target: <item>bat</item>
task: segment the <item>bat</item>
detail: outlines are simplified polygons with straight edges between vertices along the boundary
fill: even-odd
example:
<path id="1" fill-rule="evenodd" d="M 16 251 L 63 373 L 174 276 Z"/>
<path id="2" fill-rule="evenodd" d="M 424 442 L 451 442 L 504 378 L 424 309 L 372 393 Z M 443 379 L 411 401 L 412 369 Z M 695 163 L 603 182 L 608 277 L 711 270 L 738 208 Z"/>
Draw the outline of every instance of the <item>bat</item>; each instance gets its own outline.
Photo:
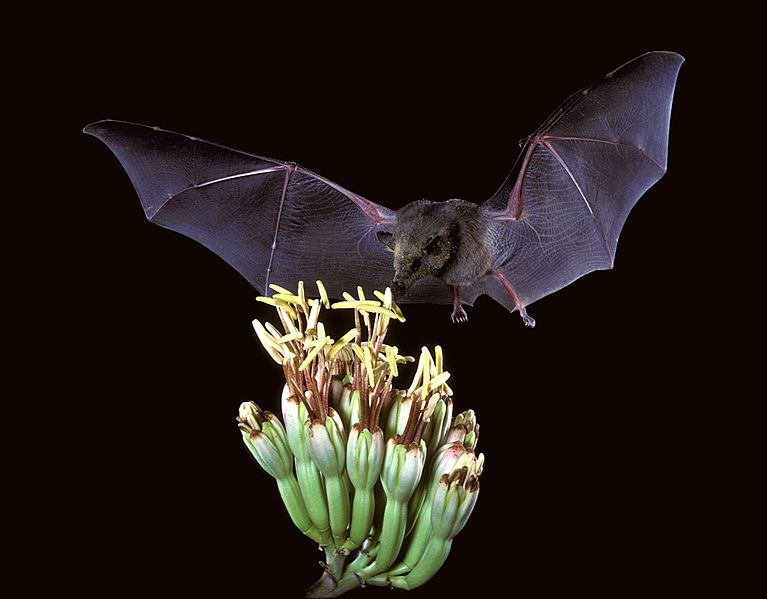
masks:
<path id="1" fill-rule="evenodd" d="M 518 310 L 526 326 L 536 325 L 525 307 L 592 271 L 612 268 L 622 226 L 637 200 L 666 173 L 671 105 L 678 72 L 684 59 L 674 52 L 649 52 L 632 60 L 567 98 L 525 142 L 512 171 L 494 195 L 481 205 L 455 198 L 440 203 L 419 199 L 395 211 L 374 203 L 297 164 L 248 153 L 154 127 L 113 120 L 91 123 L 83 131 L 103 141 L 120 161 L 134 185 L 148 220 L 198 241 L 228 262 L 261 294 L 269 294 L 271 283 L 295 289 L 299 280 L 322 279 L 331 298 L 357 287 L 382 289 L 390 285 L 399 303 L 453 304 L 452 321 L 466 322 L 464 304 L 471 306 L 479 295 L 487 294 L 511 311 Z"/>

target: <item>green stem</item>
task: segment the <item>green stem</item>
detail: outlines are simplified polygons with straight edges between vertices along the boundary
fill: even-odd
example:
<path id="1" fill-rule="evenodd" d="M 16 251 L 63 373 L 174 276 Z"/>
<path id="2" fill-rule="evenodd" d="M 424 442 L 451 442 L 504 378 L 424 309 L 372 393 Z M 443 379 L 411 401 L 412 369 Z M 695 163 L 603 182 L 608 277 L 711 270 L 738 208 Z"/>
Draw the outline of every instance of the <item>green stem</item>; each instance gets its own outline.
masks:
<path id="1" fill-rule="evenodd" d="M 325 483 L 328 505 L 330 529 L 337 547 L 341 547 L 345 543 L 347 536 L 347 528 L 349 524 L 350 507 L 348 495 L 345 482 L 341 476 L 325 476 Z"/>
<path id="2" fill-rule="evenodd" d="M 407 522 L 407 504 L 396 501 L 390 498 L 386 506 L 382 527 L 380 532 L 378 553 L 374 562 L 365 568 L 357 572 L 362 578 L 366 579 L 386 570 L 391 567 L 399 552 L 401 547 Z"/>
<path id="3" fill-rule="evenodd" d="M 383 575 L 378 578 L 385 578 L 386 582 L 395 588 L 410 590 L 418 587 L 429 581 L 443 565 L 449 555 L 453 539 L 447 540 L 432 536 L 422 557 L 411 571 L 406 576 L 393 576 Z M 369 580 L 367 582 L 371 584 L 379 584 Z"/>
<path id="4" fill-rule="evenodd" d="M 432 499 L 430 493 L 427 498 L 422 504 L 414 525 L 409 534 L 407 541 L 407 549 L 403 559 L 395 568 L 390 571 L 390 574 L 397 575 L 405 574 L 411 570 L 416 565 L 423 555 L 427 544 L 431 536 L 432 531 L 431 524 L 431 519 Z"/>
<path id="5" fill-rule="evenodd" d="M 346 549 L 350 550 L 360 546 L 369 535 L 371 530 L 375 508 L 375 501 L 372 487 L 368 488 L 355 489 L 352 510 L 351 525 L 349 533 L 349 540 L 346 545 Z"/>
<path id="6" fill-rule="evenodd" d="M 310 518 L 322 537 L 321 544 L 330 544 L 331 542 L 328 510 L 322 478 L 314 462 L 310 458 L 305 460 L 295 459 L 295 465 L 296 475 L 299 487 L 303 496 L 305 505 Z"/>
<path id="7" fill-rule="evenodd" d="M 347 573 L 352 572 L 358 572 L 370 564 L 375 558 L 378 548 L 378 544 L 376 543 L 371 545 L 369 549 L 367 549 L 363 546 L 358 553 L 354 560 L 347 565 Z"/>
<path id="8" fill-rule="evenodd" d="M 344 575 L 340 580 L 335 581 L 326 571 L 321 578 L 311 587 L 306 591 L 306 597 L 314 597 L 318 598 L 323 597 L 337 597 L 347 592 L 360 587 L 362 583 L 362 580 L 351 574 Z"/>
<path id="9" fill-rule="evenodd" d="M 325 547 L 326 559 L 326 570 L 317 582 L 307 590 L 306 597 L 337 597 L 346 592 L 360 586 L 360 582 L 356 577 L 343 575 L 343 569 L 346 556 L 344 553 L 332 547 Z"/>
<path id="10" fill-rule="evenodd" d="M 385 511 L 380 540 L 380 546 L 376 561 L 377 566 L 384 570 L 388 569 L 397 557 L 401 547 L 407 522 L 407 503 L 390 500 L 387 504 Z"/>
<path id="11" fill-rule="evenodd" d="M 320 536 L 317 530 L 313 525 L 307 511 L 295 476 L 291 473 L 290 475 L 276 480 L 279 492 L 285 506 L 292 521 L 301 532 L 320 543 Z"/>

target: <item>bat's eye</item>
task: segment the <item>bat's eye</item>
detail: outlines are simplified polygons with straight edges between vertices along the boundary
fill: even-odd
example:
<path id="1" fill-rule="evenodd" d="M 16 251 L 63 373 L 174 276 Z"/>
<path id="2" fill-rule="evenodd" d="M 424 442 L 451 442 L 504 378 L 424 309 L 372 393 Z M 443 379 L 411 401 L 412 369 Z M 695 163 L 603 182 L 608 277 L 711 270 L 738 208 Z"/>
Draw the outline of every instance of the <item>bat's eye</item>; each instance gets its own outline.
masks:
<path id="1" fill-rule="evenodd" d="M 424 247 L 425 252 L 429 253 L 433 253 L 438 247 L 439 237 L 431 237 L 428 238 Z"/>

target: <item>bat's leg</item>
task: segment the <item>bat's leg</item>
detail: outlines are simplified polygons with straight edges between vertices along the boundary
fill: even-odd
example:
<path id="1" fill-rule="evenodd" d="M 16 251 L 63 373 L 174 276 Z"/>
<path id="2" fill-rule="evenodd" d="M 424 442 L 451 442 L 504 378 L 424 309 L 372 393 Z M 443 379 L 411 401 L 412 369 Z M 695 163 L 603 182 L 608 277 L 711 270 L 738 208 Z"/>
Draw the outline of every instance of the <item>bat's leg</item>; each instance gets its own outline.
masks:
<path id="1" fill-rule="evenodd" d="M 513 300 L 526 326 L 531 327 L 535 327 L 535 320 L 527 314 L 525 307 L 521 300 L 512 287 L 504 275 L 500 272 L 493 269 L 488 273 L 498 279 Z"/>
<path id="2" fill-rule="evenodd" d="M 452 285 L 453 291 L 453 311 L 451 317 L 453 323 L 463 323 L 468 321 L 468 315 L 462 307 L 460 297 L 460 285 Z"/>

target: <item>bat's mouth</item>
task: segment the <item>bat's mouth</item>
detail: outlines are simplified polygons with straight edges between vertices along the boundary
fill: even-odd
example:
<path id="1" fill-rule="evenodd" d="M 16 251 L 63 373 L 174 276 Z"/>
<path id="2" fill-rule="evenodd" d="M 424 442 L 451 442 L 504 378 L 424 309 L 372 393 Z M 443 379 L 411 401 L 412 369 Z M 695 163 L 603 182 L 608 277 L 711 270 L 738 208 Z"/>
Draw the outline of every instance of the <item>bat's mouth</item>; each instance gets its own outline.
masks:
<path id="1" fill-rule="evenodd" d="M 394 279 L 392 283 L 391 287 L 394 298 L 400 298 L 404 296 L 409 290 L 412 285 L 412 282 Z"/>

